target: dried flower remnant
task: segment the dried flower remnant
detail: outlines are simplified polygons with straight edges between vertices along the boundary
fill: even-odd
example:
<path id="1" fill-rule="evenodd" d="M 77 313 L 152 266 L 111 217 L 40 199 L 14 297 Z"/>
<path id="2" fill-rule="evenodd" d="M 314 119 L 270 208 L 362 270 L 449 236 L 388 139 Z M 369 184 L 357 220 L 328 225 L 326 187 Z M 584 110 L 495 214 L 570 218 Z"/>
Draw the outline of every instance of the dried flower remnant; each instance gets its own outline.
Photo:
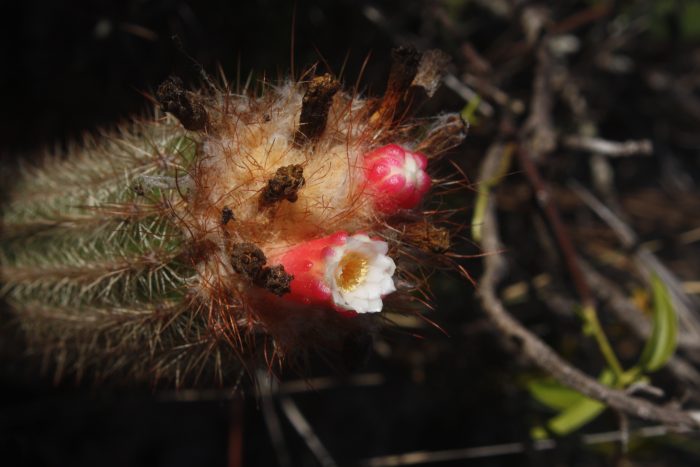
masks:
<path id="1" fill-rule="evenodd" d="M 206 127 L 208 120 L 206 109 L 197 96 L 185 90 L 182 80 L 177 77 L 170 77 L 158 87 L 156 94 L 157 99 L 160 104 L 163 111 L 171 113 L 178 118 L 184 127 L 189 130 L 202 130 Z"/>
<path id="2" fill-rule="evenodd" d="M 311 79 L 302 101 L 302 107 L 299 119 L 299 127 L 295 135 L 295 143 L 299 145 L 318 139 L 326 128 L 327 120 L 333 97 L 338 91 L 340 87 L 340 83 L 328 74 Z"/>
<path id="3" fill-rule="evenodd" d="M 122 373 L 136 378 L 175 379 L 176 385 L 207 376 L 221 382 L 244 360 L 265 356 L 269 365 L 308 350 L 341 350 L 346 335 L 371 332 L 371 319 L 386 309 L 388 295 L 397 310 L 418 284 L 414 279 L 429 265 L 404 256 L 412 247 L 425 249 L 427 255 L 442 255 L 449 246 L 449 235 L 434 209 L 428 209 L 430 188 L 440 191 L 440 183 L 431 182 L 429 160 L 463 140 L 463 131 L 440 131 L 441 122 L 454 126 L 454 119 L 441 116 L 430 121 L 410 119 L 405 98 L 415 76 L 434 76 L 439 71 L 422 69 L 432 63 L 410 48 L 395 53 L 387 94 L 377 99 L 342 92 L 338 80 L 327 75 L 300 82 L 284 81 L 252 95 L 235 94 L 226 88 L 196 92 L 186 90 L 180 80 L 171 78 L 158 89 L 157 100 L 168 115 L 135 122 L 109 137 L 73 149 L 65 158 L 54 158 L 29 173 L 14 188 L 3 211 L 0 253 L 4 298 L 11 304 L 28 338 L 31 353 L 60 356 L 61 370 L 82 376 L 89 367 L 97 377 Z M 426 248 L 425 234 L 440 233 L 434 247 Z"/>
<path id="4" fill-rule="evenodd" d="M 221 224 L 225 226 L 230 221 L 235 219 L 235 216 L 232 210 L 228 207 L 224 207 L 221 212 Z"/>
<path id="5" fill-rule="evenodd" d="M 271 204 L 277 201 L 286 200 L 290 202 L 295 202 L 298 198 L 298 191 L 304 186 L 305 182 L 303 174 L 303 166 L 296 164 L 288 166 L 281 167 L 277 170 L 274 176 L 269 181 L 262 194 L 262 200 L 264 204 Z"/>

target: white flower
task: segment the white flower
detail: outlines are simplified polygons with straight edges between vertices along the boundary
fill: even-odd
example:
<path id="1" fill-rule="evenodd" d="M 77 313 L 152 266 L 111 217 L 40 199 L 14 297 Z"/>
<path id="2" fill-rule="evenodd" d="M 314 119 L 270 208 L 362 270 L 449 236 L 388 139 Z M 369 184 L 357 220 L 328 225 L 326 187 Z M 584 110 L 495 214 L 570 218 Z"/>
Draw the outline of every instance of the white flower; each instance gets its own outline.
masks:
<path id="1" fill-rule="evenodd" d="M 383 306 L 382 297 L 396 290 L 392 277 L 396 268 L 394 261 L 387 255 L 388 247 L 386 242 L 379 240 L 373 240 L 363 234 L 357 234 L 347 238 L 346 242 L 342 245 L 333 247 L 327 258 L 325 276 L 326 281 L 330 286 L 333 300 L 336 306 L 359 313 L 380 312 Z"/>

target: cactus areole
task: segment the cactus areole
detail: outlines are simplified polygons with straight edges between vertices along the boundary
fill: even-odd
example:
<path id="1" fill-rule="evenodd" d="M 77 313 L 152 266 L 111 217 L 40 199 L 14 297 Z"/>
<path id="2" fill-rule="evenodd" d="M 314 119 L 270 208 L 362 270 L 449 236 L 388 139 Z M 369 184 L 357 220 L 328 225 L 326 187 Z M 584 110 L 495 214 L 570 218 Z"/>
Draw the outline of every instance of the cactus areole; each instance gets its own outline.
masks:
<path id="1" fill-rule="evenodd" d="M 222 382 L 243 361 L 263 354 L 271 364 L 308 350 L 341 348 L 347 335 L 370 331 L 384 312 L 415 312 L 414 297 L 428 264 L 445 260 L 450 238 L 439 211 L 428 207 L 441 185 L 432 179 L 433 160 L 464 136 L 464 125 L 455 127 L 453 115 L 413 121 L 408 115 L 413 88 L 435 86 L 413 77 L 437 77 L 441 55 L 403 50 L 395 55 L 385 96 L 373 98 L 346 93 L 331 75 L 264 86 L 256 94 L 235 93 L 228 89 L 191 92 L 175 77 L 164 82 L 155 95 L 160 105 L 152 119 L 139 119 L 117 131 L 73 147 L 65 154 L 47 156 L 40 165 L 23 171 L 9 191 L 2 217 L 0 270 L 3 298 L 9 302 L 23 329 L 30 352 L 61 358 L 57 375 L 93 373 L 97 378 L 114 374 L 155 379 L 175 379 L 177 384 L 208 375 Z M 439 233 L 441 249 L 425 247 L 432 244 Z"/>

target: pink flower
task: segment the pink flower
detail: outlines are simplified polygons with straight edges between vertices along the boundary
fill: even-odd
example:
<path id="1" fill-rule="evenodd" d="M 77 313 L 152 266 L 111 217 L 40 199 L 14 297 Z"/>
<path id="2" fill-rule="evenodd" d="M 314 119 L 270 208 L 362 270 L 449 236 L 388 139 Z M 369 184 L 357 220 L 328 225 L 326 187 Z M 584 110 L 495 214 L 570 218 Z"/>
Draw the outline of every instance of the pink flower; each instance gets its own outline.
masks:
<path id="1" fill-rule="evenodd" d="M 340 311 L 353 311 L 358 313 L 379 312 L 383 307 L 382 297 L 396 290 L 392 277 L 396 267 L 394 261 L 387 255 L 388 245 L 384 241 L 372 239 L 362 233 L 350 236 L 345 232 L 338 233 L 294 246 L 274 260 L 284 266 L 285 271 L 294 276 L 291 285 L 291 292 L 282 298 L 308 305 L 319 305 L 333 308 Z"/>
<path id="2" fill-rule="evenodd" d="M 430 187 L 431 179 L 425 171 L 427 164 L 427 157 L 421 153 L 408 151 L 396 144 L 389 144 L 367 153 L 364 157 L 364 161 L 367 180 L 367 193 L 374 198 L 375 207 L 383 213 L 390 214 L 400 209 L 409 209 L 418 205 Z"/>

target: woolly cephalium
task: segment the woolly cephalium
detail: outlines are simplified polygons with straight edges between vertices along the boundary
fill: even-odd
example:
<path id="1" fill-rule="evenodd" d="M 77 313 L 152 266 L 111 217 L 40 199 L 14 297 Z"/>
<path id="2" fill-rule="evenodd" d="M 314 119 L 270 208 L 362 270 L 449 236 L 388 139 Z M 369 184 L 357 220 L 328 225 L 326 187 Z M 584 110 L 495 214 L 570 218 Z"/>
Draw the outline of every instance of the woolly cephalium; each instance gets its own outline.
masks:
<path id="1" fill-rule="evenodd" d="M 62 375 L 164 379 L 180 384 L 211 376 L 220 383 L 263 356 L 269 367 L 307 351 L 335 352 L 353 335 L 371 333 L 387 308 L 401 313 L 418 309 L 424 267 L 446 263 L 451 235 L 440 212 L 430 209 L 428 198 L 446 187 L 431 175 L 432 161 L 463 140 L 466 128 L 459 116 L 447 115 L 420 121 L 409 117 L 412 104 L 434 92 L 445 60 L 437 51 L 421 55 L 409 48 L 396 49 L 386 92 L 381 98 L 367 98 L 342 91 L 330 74 L 262 86 L 258 92 L 237 94 L 225 87 L 189 92 L 176 77 L 165 81 L 155 95 L 162 113 L 70 148 L 66 154 L 48 156 L 39 167 L 24 168 L 12 187 L 2 217 L 2 292 L 26 336 L 30 353 L 41 354 Z"/>

